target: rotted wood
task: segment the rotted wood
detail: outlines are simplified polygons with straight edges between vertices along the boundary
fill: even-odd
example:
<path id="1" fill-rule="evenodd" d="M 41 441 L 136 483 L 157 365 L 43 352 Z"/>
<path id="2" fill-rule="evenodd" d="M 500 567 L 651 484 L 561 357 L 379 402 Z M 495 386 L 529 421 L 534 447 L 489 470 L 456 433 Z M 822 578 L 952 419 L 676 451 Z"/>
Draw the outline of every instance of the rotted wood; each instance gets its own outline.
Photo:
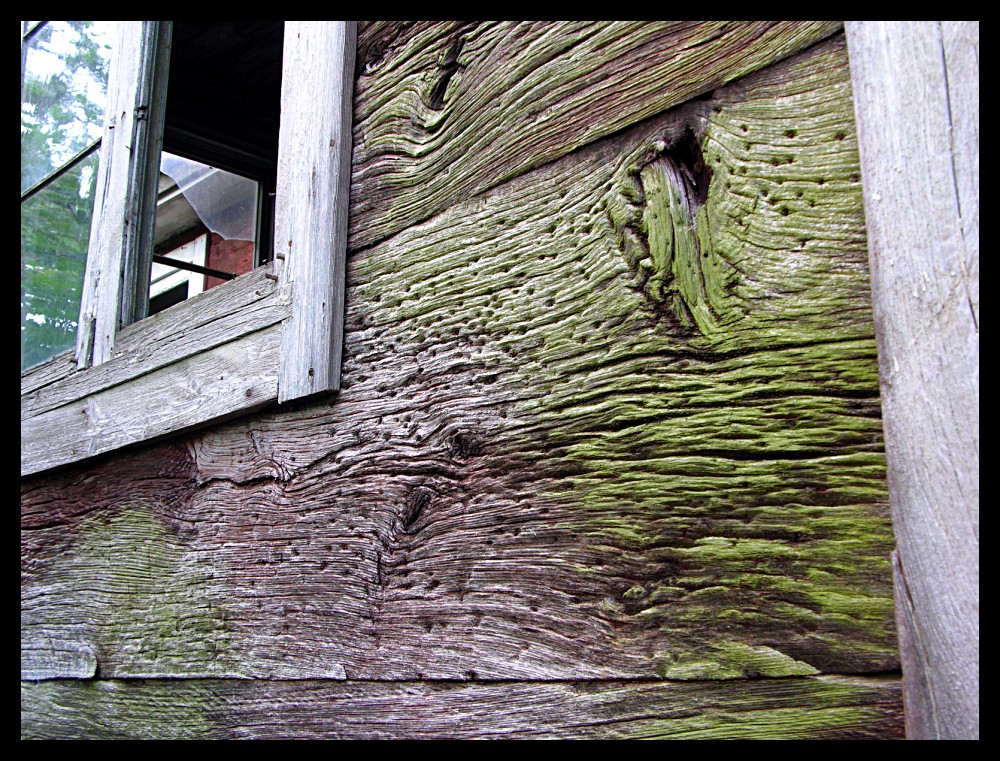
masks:
<path id="1" fill-rule="evenodd" d="M 888 457 L 889 486 L 898 551 L 896 581 L 901 653 L 906 681 L 907 735 L 914 738 L 979 738 L 979 22 L 853 22 L 847 26 L 858 117 Z"/>
<path id="2" fill-rule="evenodd" d="M 351 256 L 343 386 L 336 400 L 301 404 L 61 475 L 25 482 L 22 498 L 22 677 L 252 677 L 264 679 L 480 680 L 618 679 L 721 680 L 737 691 L 745 678 L 896 670 L 889 555 L 891 548 L 858 162 L 845 44 L 838 36 L 757 74 L 539 168 Z M 173 476 L 145 482 L 117 474 L 170 466 Z"/>
<path id="3" fill-rule="evenodd" d="M 839 31 L 841 22 L 500 22 L 496 23 L 364 22 L 359 26 L 350 240 L 351 249 L 369 245 L 475 194 L 733 80 L 767 66 Z"/>
<path id="4" fill-rule="evenodd" d="M 900 737 L 898 680 L 801 678 L 786 680 L 757 680 L 740 683 L 634 683 L 576 682 L 562 683 L 294 682 L 215 680 L 52 682 L 22 685 L 22 738 L 185 739 L 378 739 L 485 738 L 668 739 L 888 739 Z"/>

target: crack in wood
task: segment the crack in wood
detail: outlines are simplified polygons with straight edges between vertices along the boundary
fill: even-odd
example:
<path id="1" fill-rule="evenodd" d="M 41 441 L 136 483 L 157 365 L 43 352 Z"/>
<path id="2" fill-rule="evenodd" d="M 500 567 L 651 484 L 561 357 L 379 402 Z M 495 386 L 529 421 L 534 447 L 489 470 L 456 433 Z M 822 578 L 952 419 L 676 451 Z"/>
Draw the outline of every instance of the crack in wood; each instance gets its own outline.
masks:
<path id="1" fill-rule="evenodd" d="M 466 67 L 457 62 L 465 44 L 465 35 L 472 25 L 466 23 L 456 34 L 451 45 L 438 65 L 441 70 L 434 87 L 431 92 L 428 99 L 428 106 L 435 111 L 443 110 L 445 103 L 445 95 L 453 77 Z M 429 132 L 436 132 L 443 122 L 437 120 L 427 127 Z"/>

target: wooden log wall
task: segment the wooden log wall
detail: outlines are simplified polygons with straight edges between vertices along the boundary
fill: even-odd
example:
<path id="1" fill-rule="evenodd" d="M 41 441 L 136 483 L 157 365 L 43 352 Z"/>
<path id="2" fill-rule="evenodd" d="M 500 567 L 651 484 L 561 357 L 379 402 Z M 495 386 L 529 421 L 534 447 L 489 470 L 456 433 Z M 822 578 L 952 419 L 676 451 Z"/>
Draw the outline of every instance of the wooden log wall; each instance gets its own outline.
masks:
<path id="1" fill-rule="evenodd" d="M 334 398 L 273 408 L 241 420 L 22 481 L 22 737 L 294 737 L 889 738 L 903 735 L 889 558 L 892 548 L 863 210 L 846 45 L 839 25 L 826 23 L 377 24 L 359 26 L 346 329 L 342 389 Z"/>

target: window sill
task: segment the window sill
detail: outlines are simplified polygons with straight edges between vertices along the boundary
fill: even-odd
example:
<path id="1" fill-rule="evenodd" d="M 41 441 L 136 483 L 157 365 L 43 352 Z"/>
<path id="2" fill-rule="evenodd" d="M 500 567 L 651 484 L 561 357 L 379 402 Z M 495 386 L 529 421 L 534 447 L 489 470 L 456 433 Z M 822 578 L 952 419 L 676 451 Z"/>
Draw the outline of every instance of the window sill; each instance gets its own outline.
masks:
<path id="1" fill-rule="evenodd" d="M 273 263 L 253 271 L 119 332 L 112 360 L 94 367 L 77 371 L 70 352 L 25 372 L 21 381 L 21 476 L 29 475 L 165 435 L 173 434 L 276 401 L 278 397 L 279 356 L 282 323 L 291 313 L 291 302 L 276 285 Z"/>

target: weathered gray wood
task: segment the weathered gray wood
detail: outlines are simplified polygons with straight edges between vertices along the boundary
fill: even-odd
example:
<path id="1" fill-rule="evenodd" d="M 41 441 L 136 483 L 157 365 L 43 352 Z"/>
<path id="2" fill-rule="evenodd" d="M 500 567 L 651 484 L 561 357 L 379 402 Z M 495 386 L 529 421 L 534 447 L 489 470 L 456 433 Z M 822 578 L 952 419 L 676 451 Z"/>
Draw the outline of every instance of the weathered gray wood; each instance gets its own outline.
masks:
<path id="1" fill-rule="evenodd" d="M 808 679 L 758 680 L 738 684 L 590 682 L 550 683 L 486 683 L 256 682 L 208 680 L 21 683 L 21 738 L 98 739 L 439 739 L 506 738 L 645 739 L 890 739 L 902 736 L 898 680 Z"/>
<path id="2" fill-rule="evenodd" d="M 277 366 L 280 327 L 275 325 L 181 360 L 141 376 L 29 417 L 21 421 L 21 470 L 24 475 L 84 459 L 128 445 L 176 432 L 274 401 L 277 396 Z"/>
<path id="3" fill-rule="evenodd" d="M 26 383 L 22 379 L 21 419 L 25 420 L 57 407 L 122 384 L 133 383 L 132 392 L 137 398 L 145 395 L 142 376 L 279 322 L 288 316 L 291 306 L 279 296 L 273 278 L 273 264 L 242 275 L 226 285 L 202 293 L 166 311 L 119 331 L 113 358 L 100 366 L 76 373 L 66 373 L 61 377 L 54 371 L 45 379 Z"/>
<path id="4" fill-rule="evenodd" d="M 853 22 L 847 25 L 862 161 L 893 520 L 898 544 L 897 604 L 906 687 L 907 736 L 918 738 L 978 738 L 979 728 L 979 22 Z"/>
<path id="5" fill-rule="evenodd" d="M 280 270 L 283 286 L 292 289 L 293 310 L 283 329 L 280 362 L 279 401 L 284 402 L 339 389 L 343 338 L 344 280 L 350 188 L 352 103 L 356 34 L 355 22 L 287 22 L 284 37 L 283 68 L 298 75 L 283 77 L 275 222 L 275 251 L 286 263 Z"/>
<path id="6" fill-rule="evenodd" d="M 144 25 L 143 55 L 145 60 L 139 75 L 136 109 L 142 113 L 137 120 L 135 132 L 130 142 L 129 159 L 131 163 L 128 218 L 123 245 L 123 265 L 117 312 L 119 329 L 147 317 L 148 309 L 162 143 L 166 108 L 173 21 L 146 21 Z"/>
<path id="7" fill-rule="evenodd" d="M 351 257 L 344 386 L 338 398 L 271 412 L 61 476 L 30 481 L 22 497 L 22 667 L 34 678 L 65 676 L 82 665 L 45 660 L 47 651 L 94 653 L 99 675 L 375 679 L 562 679 L 631 677 L 697 680 L 897 669 L 891 602 L 888 521 L 859 171 L 844 39 L 838 37 L 700 100 L 540 168 Z M 169 465 L 177 470 L 173 479 L 130 477 Z"/>
<path id="8" fill-rule="evenodd" d="M 80 369 L 100 364 L 111 358 L 118 324 L 119 298 L 127 229 L 136 222 L 131 216 L 135 209 L 132 182 L 131 146 L 136 132 L 138 98 L 143 71 L 149 67 L 156 49 L 145 44 L 144 22 L 119 22 L 109 74 L 106 107 L 106 118 L 97 177 L 88 256 L 82 295 L 76 354 L 77 365 Z"/>
<path id="9" fill-rule="evenodd" d="M 21 374 L 21 394 L 22 398 L 64 378 L 76 371 L 75 351 L 71 349 L 59 354 L 44 362 L 30 368 Z"/>
<path id="10" fill-rule="evenodd" d="M 355 103 L 354 166 L 350 240 L 351 249 L 368 246 L 455 203 L 596 140 L 770 64 L 837 32 L 841 22 L 646 22 L 430 23 L 372 22 L 359 29 L 360 64 Z"/>

